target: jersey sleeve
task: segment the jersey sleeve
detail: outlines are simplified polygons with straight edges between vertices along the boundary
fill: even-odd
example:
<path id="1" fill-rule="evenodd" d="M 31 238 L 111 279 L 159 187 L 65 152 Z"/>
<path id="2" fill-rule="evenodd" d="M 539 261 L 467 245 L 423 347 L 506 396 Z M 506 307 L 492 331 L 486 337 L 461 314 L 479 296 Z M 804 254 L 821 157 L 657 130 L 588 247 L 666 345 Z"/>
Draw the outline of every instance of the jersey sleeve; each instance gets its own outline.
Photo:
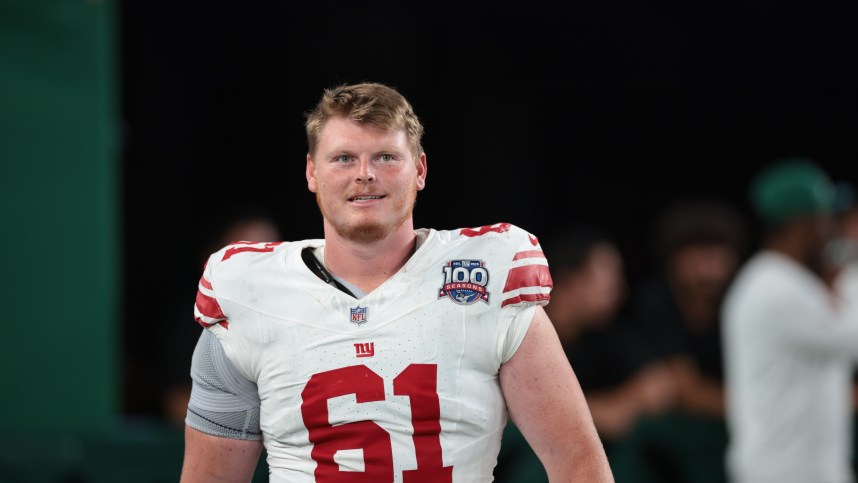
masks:
<path id="1" fill-rule="evenodd" d="M 206 263 L 198 285 L 198 291 L 196 297 L 194 308 L 194 317 L 197 322 L 204 327 L 208 328 L 216 324 L 228 329 L 228 318 L 224 313 L 218 300 L 213 285 L 214 271 L 215 267 L 221 260 L 224 256 L 224 248 L 211 255 Z"/>
<path id="2" fill-rule="evenodd" d="M 553 284 L 546 257 L 536 236 L 511 224 L 510 229 L 509 266 L 503 288 L 500 315 L 500 325 L 502 329 L 498 343 L 501 362 L 506 362 L 514 355 L 524 338 L 536 311 L 536 306 L 545 306 L 550 300 L 550 294 Z"/>
<path id="3" fill-rule="evenodd" d="M 537 237 L 519 228 L 512 226 L 510 230 L 512 234 L 512 248 L 508 262 L 510 263 L 502 293 L 501 308 L 525 307 L 533 304 L 546 305 L 550 299 L 550 294 L 553 284 L 546 257 L 540 245 Z"/>
<path id="4" fill-rule="evenodd" d="M 272 251 L 266 245 L 239 242 L 228 245 L 211 255 L 205 265 L 199 284 L 194 306 L 194 319 L 219 339 L 229 359 L 241 373 L 251 380 L 255 380 L 253 366 L 256 357 L 255 344 L 259 341 L 253 338 L 256 328 L 256 319 L 251 311 L 245 310 L 242 301 L 245 295 L 242 291 L 246 281 L 252 277 L 252 259 L 246 255 L 236 256 L 248 252 Z"/>

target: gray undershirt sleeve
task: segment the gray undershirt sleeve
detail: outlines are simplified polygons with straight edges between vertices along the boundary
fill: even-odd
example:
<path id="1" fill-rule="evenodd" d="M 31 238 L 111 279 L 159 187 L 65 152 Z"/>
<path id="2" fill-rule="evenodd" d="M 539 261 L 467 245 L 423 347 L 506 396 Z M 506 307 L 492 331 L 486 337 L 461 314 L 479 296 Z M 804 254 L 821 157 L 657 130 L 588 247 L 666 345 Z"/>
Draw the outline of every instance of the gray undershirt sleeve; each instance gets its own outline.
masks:
<path id="1" fill-rule="evenodd" d="M 219 340 L 209 330 L 203 330 L 194 352 L 191 366 L 192 390 L 185 422 L 188 426 L 211 435 L 236 439 L 258 440 L 262 438 L 259 419 L 260 409 L 260 401 L 256 384 L 242 376 L 228 359 Z"/>
<path id="2" fill-rule="evenodd" d="M 189 426 L 207 434 L 235 439 L 256 440 L 262 439 L 260 424 L 260 401 L 256 384 L 243 376 L 228 359 L 219 340 L 209 330 L 203 330 L 194 352 L 191 365 L 192 389 L 185 422 Z M 368 293 L 333 274 L 333 277 L 351 290 L 359 300 Z M 314 252 L 323 263 L 323 253 L 321 247 Z M 419 238 L 418 243 L 423 241 Z"/>

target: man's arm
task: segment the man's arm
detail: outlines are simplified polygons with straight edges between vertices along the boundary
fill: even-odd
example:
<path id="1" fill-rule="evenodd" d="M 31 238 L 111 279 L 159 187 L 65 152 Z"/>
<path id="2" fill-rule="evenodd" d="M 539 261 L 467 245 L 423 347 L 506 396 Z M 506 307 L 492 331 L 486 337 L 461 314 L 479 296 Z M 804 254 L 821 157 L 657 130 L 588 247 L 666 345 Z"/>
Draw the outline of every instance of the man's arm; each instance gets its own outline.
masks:
<path id="1" fill-rule="evenodd" d="M 258 440 L 244 440 L 213 436 L 199 431 L 190 427 L 185 428 L 185 445 L 184 460 L 180 483 L 218 483 L 250 482 L 255 471 L 262 448 L 262 442 Z"/>
<path id="2" fill-rule="evenodd" d="M 520 346 L 511 359 L 502 365 L 500 372 L 500 382 L 512 420 L 520 430 L 544 466 L 551 482 L 609 483 L 614 481 L 605 452 L 594 425 L 590 412 L 575 375 L 561 347 L 556 331 L 542 307 L 537 307 L 534 317 Z"/>
<path id="3" fill-rule="evenodd" d="M 262 449 L 261 433 L 259 427 L 259 409 L 260 403 L 256 384 L 243 377 L 227 357 L 220 341 L 207 330 L 203 330 L 193 354 L 191 365 L 192 391 L 188 402 L 185 423 L 185 449 L 181 483 L 212 482 L 250 482 L 254 473 Z"/>

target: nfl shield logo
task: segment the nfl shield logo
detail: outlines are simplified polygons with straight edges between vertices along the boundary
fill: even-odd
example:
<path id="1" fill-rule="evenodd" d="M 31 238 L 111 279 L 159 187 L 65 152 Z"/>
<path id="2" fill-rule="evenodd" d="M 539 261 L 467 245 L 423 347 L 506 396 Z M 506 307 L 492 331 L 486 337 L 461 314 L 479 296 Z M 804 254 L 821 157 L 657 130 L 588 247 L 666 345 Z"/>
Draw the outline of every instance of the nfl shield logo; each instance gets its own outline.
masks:
<path id="1" fill-rule="evenodd" d="M 358 306 L 354 308 L 350 308 L 350 322 L 351 322 L 357 325 L 361 325 L 367 321 L 367 307 L 362 307 Z"/>

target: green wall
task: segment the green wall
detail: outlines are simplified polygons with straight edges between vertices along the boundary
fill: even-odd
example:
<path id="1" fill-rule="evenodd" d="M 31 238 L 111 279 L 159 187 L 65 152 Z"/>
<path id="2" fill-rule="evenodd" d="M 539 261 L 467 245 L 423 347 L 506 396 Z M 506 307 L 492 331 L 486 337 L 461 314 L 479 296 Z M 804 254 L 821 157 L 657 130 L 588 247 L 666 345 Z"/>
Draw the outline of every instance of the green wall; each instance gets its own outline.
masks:
<path id="1" fill-rule="evenodd" d="M 119 346 L 122 322 L 119 316 L 120 267 L 118 103 L 117 18 L 118 8 L 114 0 L 0 0 L 0 382 L 0 430 L 28 430 L 107 429 L 119 418 Z"/>

